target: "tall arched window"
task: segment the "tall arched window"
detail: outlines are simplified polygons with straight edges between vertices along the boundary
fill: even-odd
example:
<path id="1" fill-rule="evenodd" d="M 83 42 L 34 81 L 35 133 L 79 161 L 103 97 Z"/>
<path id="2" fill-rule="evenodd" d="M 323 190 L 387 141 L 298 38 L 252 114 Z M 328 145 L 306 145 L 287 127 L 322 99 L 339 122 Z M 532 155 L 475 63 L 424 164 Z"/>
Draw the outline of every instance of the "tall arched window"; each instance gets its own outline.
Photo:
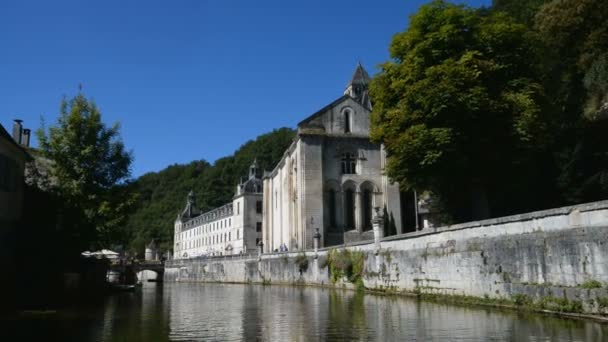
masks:
<path id="1" fill-rule="evenodd" d="M 328 191 L 329 216 L 329 220 L 330 228 L 336 229 L 335 228 L 337 227 L 336 212 L 336 191 L 332 189 Z"/>
<path id="2" fill-rule="evenodd" d="M 345 110 L 344 113 L 344 132 L 346 133 L 350 133 L 351 131 L 351 114 L 350 110 Z"/>
<path id="3" fill-rule="evenodd" d="M 345 206 L 345 225 L 347 230 L 355 229 L 355 200 L 354 191 L 351 189 L 347 189 L 344 194 Z"/>
<path id="4" fill-rule="evenodd" d="M 363 190 L 362 203 L 363 225 L 363 230 L 372 230 L 372 192 L 368 189 Z"/>

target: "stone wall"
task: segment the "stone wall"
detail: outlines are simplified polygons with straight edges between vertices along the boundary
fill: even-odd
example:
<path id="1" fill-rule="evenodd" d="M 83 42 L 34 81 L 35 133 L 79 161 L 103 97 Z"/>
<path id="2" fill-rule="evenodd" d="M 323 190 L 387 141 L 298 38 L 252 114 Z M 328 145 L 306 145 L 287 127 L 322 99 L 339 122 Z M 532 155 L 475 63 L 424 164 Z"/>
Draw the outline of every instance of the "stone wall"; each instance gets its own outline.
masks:
<path id="1" fill-rule="evenodd" d="M 175 261 L 166 266 L 165 281 L 199 281 L 286 284 L 311 284 L 318 285 L 361 286 L 373 290 L 434 295 L 465 296 L 531 306 L 542 309 L 584 313 L 608 313 L 608 200 L 574 206 L 432 229 L 385 238 L 377 243 L 371 241 L 315 252 L 267 254 L 242 258 L 207 259 Z M 340 278 L 336 276 L 336 255 L 343 249 L 350 251 L 351 260 L 355 254 L 362 256 L 360 275 Z"/>

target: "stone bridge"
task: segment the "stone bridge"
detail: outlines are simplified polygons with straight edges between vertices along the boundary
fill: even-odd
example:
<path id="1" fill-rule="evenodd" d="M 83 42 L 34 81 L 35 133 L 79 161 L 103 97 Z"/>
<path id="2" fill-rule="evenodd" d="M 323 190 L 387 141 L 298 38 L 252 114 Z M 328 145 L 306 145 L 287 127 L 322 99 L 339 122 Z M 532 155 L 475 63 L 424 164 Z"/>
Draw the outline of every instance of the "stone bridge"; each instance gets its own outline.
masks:
<path id="1" fill-rule="evenodd" d="M 127 283 L 133 283 L 136 281 L 162 281 L 164 276 L 165 267 L 163 261 L 143 261 L 135 260 L 111 265 L 110 270 L 119 272 L 123 275 Z"/>

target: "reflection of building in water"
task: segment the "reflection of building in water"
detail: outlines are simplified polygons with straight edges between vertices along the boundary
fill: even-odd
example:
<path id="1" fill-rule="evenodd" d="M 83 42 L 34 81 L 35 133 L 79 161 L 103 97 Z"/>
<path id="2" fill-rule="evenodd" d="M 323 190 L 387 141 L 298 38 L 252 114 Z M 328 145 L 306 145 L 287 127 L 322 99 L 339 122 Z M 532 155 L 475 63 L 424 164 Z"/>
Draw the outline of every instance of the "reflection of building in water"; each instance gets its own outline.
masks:
<path id="1" fill-rule="evenodd" d="M 254 161 L 250 167 L 248 179 L 237 186 L 235 195 L 232 202 L 207 212 L 201 213 L 196 207 L 195 195 L 192 191 L 188 194 L 186 208 L 178 216 L 175 222 L 174 235 L 174 259 L 182 259 L 200 256 L 229 255 L 256 251 L 256 246 L 262 236 L 262 181 L 259 177 L 258 161 Z"/>
<path id="2" fill-rule="evenodd" d="M 193 284 L 182 283 L 177 286 L 168 286 L 164 292 L 165 298 L 169 297 L 169 340 L 174 341 L 244 341 L 257 340 L 253 338 L 243 338 L 243 316 L 255 322 L 256 316 L 248 311 L 246 305 L 251 302 L 247 295 L 248 285 Z"/>

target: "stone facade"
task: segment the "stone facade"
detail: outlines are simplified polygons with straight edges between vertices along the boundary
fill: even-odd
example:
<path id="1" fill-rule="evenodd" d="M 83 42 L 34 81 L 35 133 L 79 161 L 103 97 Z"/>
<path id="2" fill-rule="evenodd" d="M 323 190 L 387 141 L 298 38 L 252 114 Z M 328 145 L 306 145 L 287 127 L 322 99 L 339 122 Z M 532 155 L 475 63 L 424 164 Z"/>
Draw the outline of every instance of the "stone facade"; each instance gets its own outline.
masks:
<path id="1" fill-rule="evenodd" d="M 185 209 L 176 219 L 174 229 L 174 259 L 184 259 L 202 256 L 214 256 L 250 253 L 255 252 L 257 243 L 262 239 L 262 181 L 259 177 L 258 166 L 255 160 L 250 168 L 248 180 L 238 185 L 232 202 L 215 209 L 202 213 L 197 209 L 193 191 L 189 194 Z"/>
<path id="2" fill-rule="evenodd" d="M 391 182 L 383 172 L 386 161 L 386 155 L 381 144 L 373 144 L 369 139 L 371 103 L 368 94 L 369 76 L 359 63 L 343 95 L 339 98 L 298 124 L 296 138 L 274 170 L 264 176 L 264 228 L 263 240 L 265 252 L 280 251 L 284 246 L 289 250 L 312 249 L 314 229 L 318 227 L 321 234 L 321 247 L 372 238 L 372 221 L 374 208 L 387 208 L 388 214 L 393 216 L 397 233 L 401 233 L 401 210 L 399 185 Z"/>

